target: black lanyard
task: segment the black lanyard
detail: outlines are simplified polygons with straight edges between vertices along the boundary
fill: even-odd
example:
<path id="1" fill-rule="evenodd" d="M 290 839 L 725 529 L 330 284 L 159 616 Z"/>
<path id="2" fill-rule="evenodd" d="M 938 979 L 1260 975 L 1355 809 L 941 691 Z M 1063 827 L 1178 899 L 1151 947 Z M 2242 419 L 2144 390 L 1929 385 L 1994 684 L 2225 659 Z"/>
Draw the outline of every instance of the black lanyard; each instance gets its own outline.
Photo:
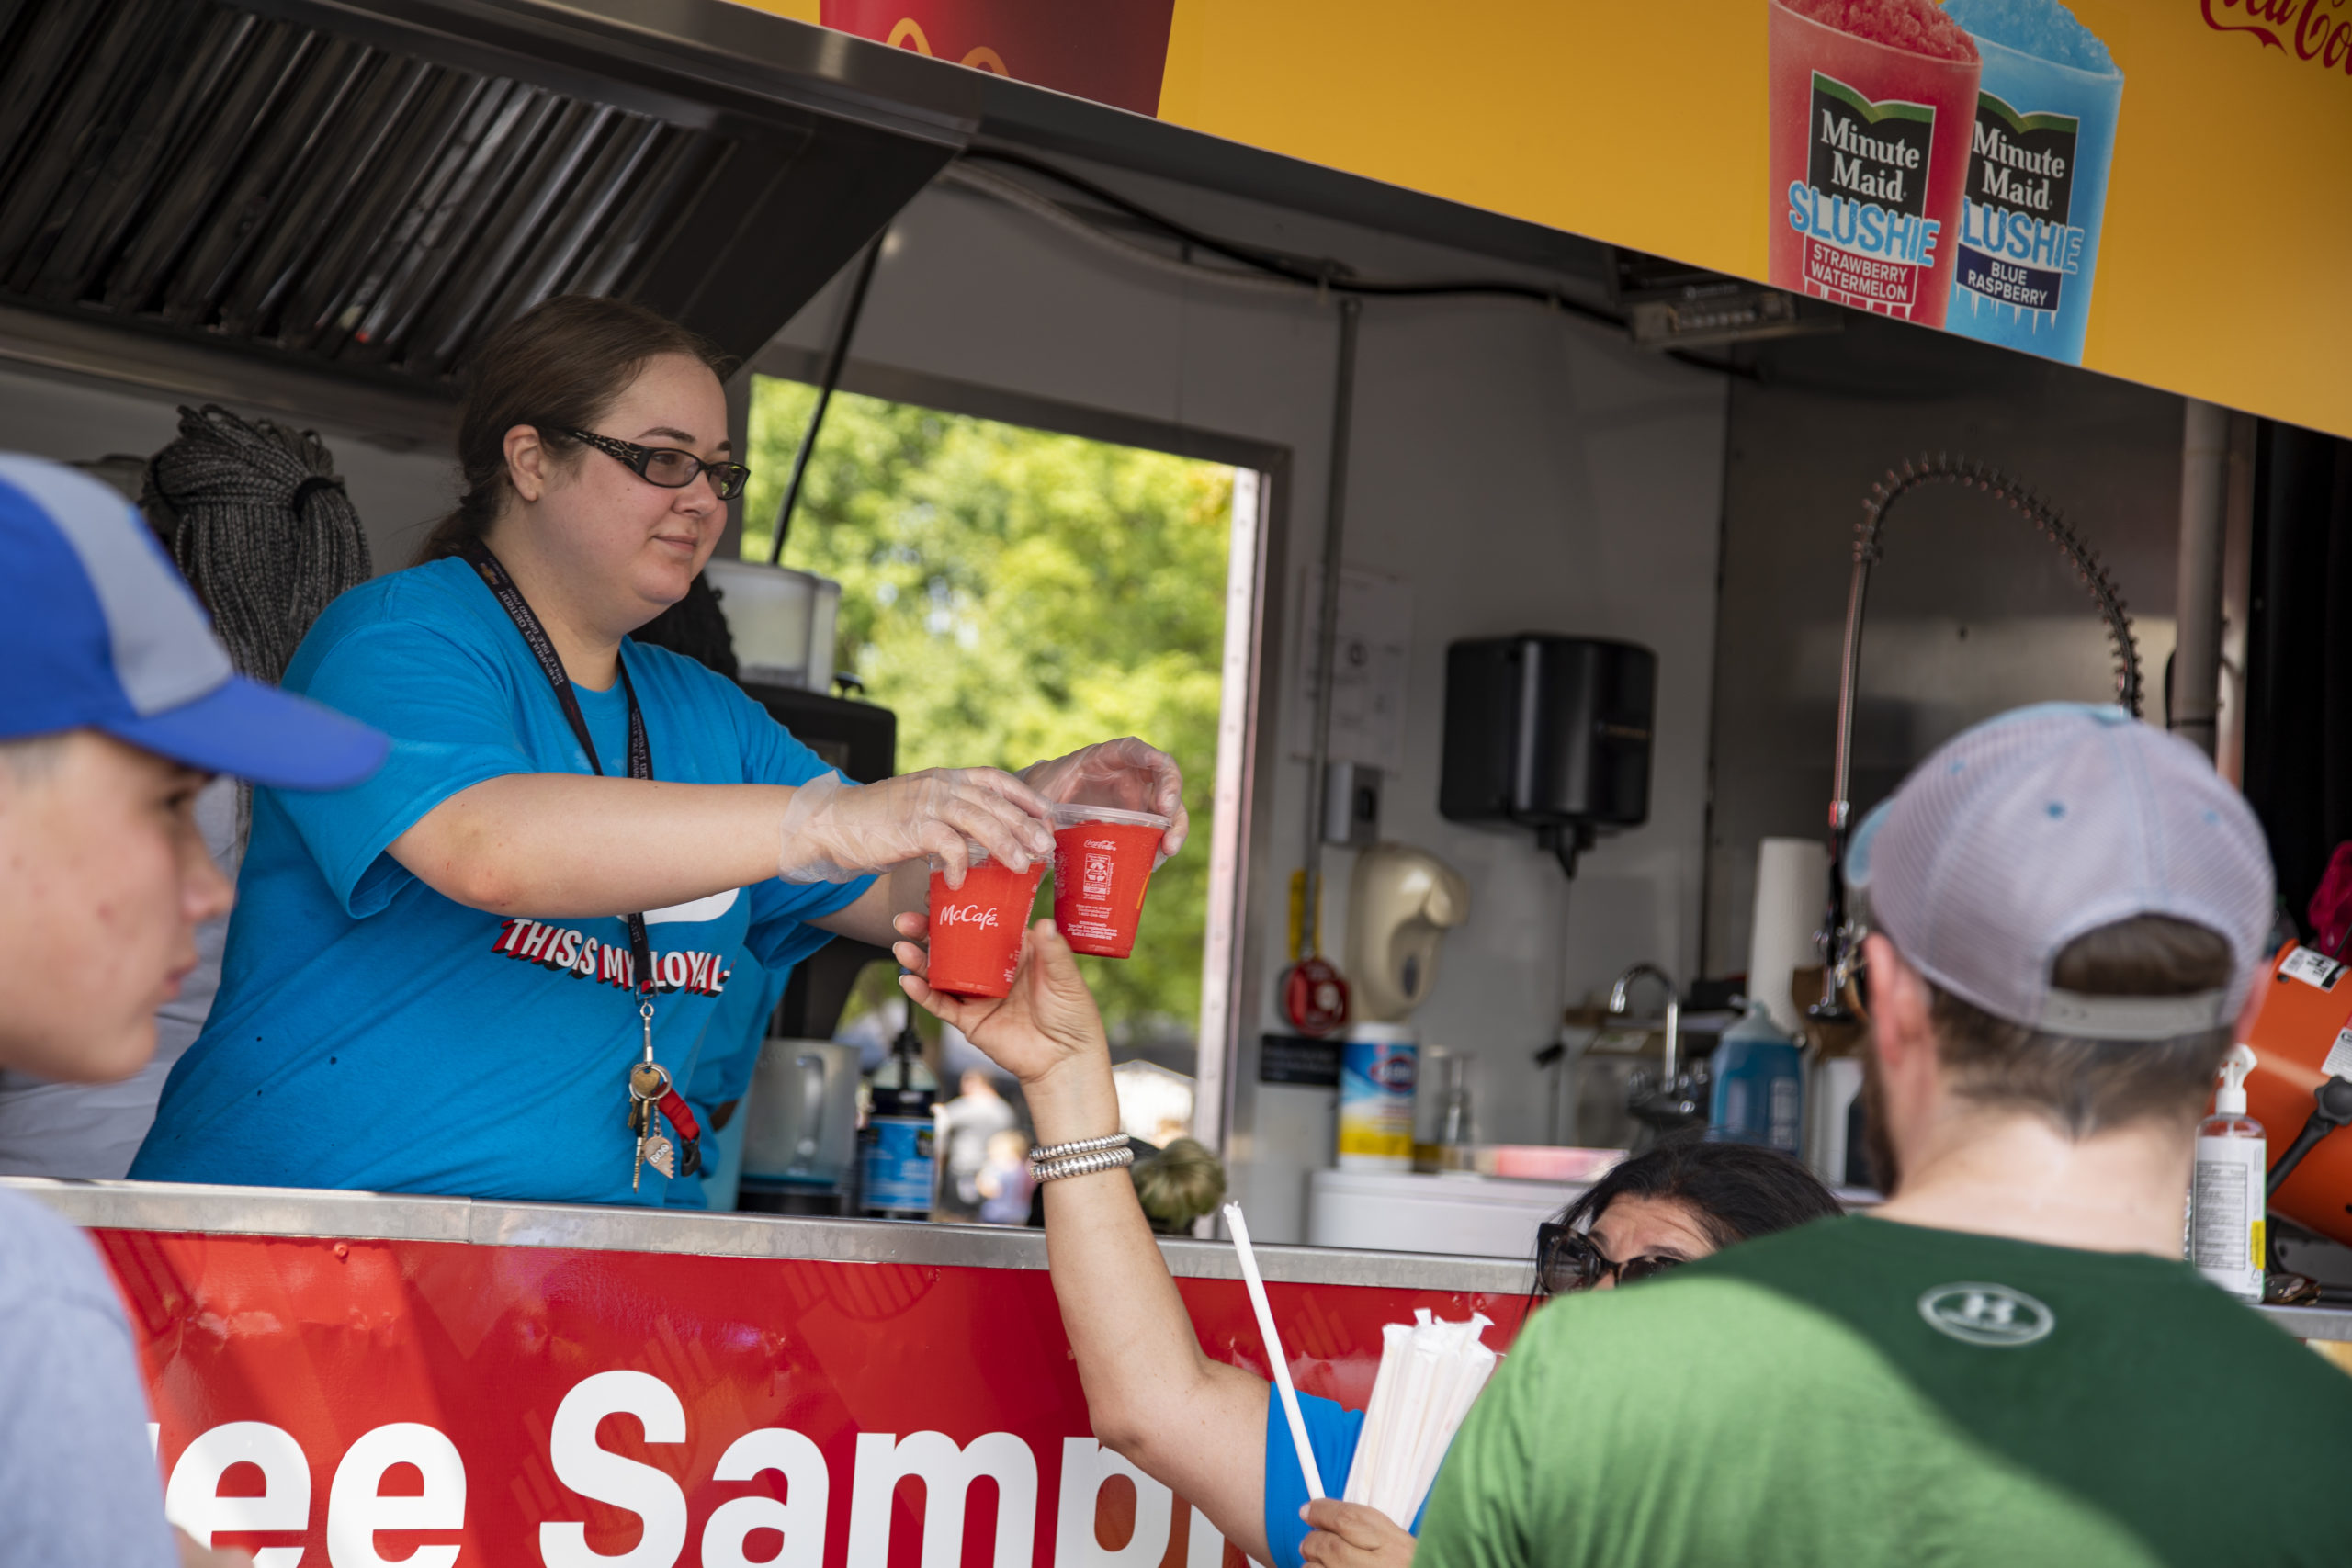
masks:
<path id="1" fill-rule="evenodd" d="M 478 539 L 467 539 L 458 546 L 458 554 L 472 566 L 506 612 L 547 678 L 577 739 L 597 776 L 605 776 L 593 739 L 561 660 L 537 616 L 496 557 Z M 648 780 L 654 778 L 650 746 L 640 709 L 627 669 L 616 654 L 616 666 L 627 705 L 628 739 L 628 777 Z M 642 912 L 625 915 L 639 992 L 650 998 L 655 989 L 656 976 Z"/>

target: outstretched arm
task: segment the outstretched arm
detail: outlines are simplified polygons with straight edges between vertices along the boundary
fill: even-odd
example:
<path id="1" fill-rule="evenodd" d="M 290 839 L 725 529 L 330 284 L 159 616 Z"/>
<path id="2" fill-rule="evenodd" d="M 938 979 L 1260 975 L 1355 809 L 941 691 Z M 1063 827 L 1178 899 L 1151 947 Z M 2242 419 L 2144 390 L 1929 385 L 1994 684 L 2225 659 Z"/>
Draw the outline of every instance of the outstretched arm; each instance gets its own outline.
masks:
<path id="1" fill-rule="evenodd" d="M 599 916 L 666 907 L 783 875 L 795 882 L 840 881 L 937 853 L 959 882 L 971 841 L 1010 863 L 1051 854 L 1050 807 L 1012 775 L 990 769 L 927 770 L 851 789 L 826 777 L 806 785 L 701 784 L 556 773 L 509 774 L 479 783 L 443 800 L 387 847 L 390 854 L 422 881 L 458 902 L 497 914 Z M 831 926 L 872 942 L 885 938 L 888 927 L 877 919 Z"/>
<path id="2" fill-rule="evenodd" d="M 1203 1511 L 1226 1537 L 1256 1562 L 1265 1562 L 1263 1449 L 1270 1387 L 1264 1381 L 1205 1356 L 1124 1168 L 1045 1183 L 1046 1226 L 1052 1280 L 1099 1438 Z M 912 942 L 899 942 L 896 954 L 910 972 L 901 982 L 913 1000 L 956 1027 L 1021 1082 L 1041 1143 L 1054 1145 L 1116 1132 L 1119 1117 L 1107 1045 L 1099 1013 L 1064 941 L 1050 920 L 1040 920 L 1026 937 L 1022 967 L 1008 998 L 967 999 L 932 991 L 923 979 L 927 955 Z M 922 916 L 901 916 L 898 929 L 910 937 L 922 934 Z"/>

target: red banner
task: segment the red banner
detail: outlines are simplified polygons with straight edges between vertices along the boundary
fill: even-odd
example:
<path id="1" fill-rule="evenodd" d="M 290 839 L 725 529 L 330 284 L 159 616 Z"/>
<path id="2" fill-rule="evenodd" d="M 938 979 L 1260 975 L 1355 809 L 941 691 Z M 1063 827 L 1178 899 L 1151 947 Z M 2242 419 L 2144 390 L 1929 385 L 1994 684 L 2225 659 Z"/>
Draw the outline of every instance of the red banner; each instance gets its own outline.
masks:
<path id="1" fill-rule="evenodd" d="M 776 1260 L 449 1244 L 94 1232 L 122 1287 L 145 1359 L 170 1514 L 195 1535 L 255 1551 L 258 1568 L 545 1563 L 549 1568 L 858 1564 L 860 1568 L 1216 1568 L 1227 1549 L 1193 1510 L 1095 1443 L 1047 1275 L 1038 1270 Z M 1368 1399 L 1385 1325 L 1425 1306 L 1450 1319 L 1485 1311 L 1499 1347 L 1520 1325 L 1521 1298 L 1276 1282 L 1269 1288 L 1298 1386 L 1360 1408 Z M 1204 1348 L 1230 1363 L 1266 1371 L 1246 1296 L 1238 1281 L 1179 1280 Z"/>

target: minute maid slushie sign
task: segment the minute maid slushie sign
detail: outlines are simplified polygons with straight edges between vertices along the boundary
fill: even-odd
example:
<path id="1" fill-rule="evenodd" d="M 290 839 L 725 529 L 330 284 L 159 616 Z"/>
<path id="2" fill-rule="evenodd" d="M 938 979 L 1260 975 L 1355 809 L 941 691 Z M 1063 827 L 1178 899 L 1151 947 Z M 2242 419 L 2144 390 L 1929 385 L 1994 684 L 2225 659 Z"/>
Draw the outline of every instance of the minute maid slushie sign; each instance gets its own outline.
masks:
<path id="1" fill-rule="evenodd" d="M 2052 0 L 1769 0 L 1773 182 L 1784 205 L 1785 237 L 1775 223 L 1768 276 L 1780 287 L 2067 360 L 2080 361 L 2091 310 L 2103 209 L 2122 81 L 2103 42 Z M 1908 194 L 1887 195 L 1888 158 L 1900 159 Z"/>
<path id="2" fill-rule="evenodd" d="M 1701 0 L 1659 5 L 1611 0 L 753 0 L 766 8 L 1472 205 L 2352 437 L 2352 0 Z"/>

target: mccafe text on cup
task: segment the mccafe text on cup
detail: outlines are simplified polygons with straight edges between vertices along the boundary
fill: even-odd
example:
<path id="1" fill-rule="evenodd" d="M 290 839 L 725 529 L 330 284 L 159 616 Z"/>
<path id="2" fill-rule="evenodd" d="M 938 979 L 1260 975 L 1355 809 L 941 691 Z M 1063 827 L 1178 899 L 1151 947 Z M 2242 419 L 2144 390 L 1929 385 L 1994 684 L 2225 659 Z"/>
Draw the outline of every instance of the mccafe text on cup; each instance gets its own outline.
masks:
<path id="1" fill-rule="evenodd" d="M 1016 873 L 974 846 L 972 861 L 960 887 L 950 887 L 939 861 L 933 857 L 928 906 L 928 984 L 934 989 L 966 997 L 1002 997 L 1008 995 L 1015 976 L 1031 909 L 1046 866 L 1043 860 L 1033 861 L 1028 869 Z"/>

